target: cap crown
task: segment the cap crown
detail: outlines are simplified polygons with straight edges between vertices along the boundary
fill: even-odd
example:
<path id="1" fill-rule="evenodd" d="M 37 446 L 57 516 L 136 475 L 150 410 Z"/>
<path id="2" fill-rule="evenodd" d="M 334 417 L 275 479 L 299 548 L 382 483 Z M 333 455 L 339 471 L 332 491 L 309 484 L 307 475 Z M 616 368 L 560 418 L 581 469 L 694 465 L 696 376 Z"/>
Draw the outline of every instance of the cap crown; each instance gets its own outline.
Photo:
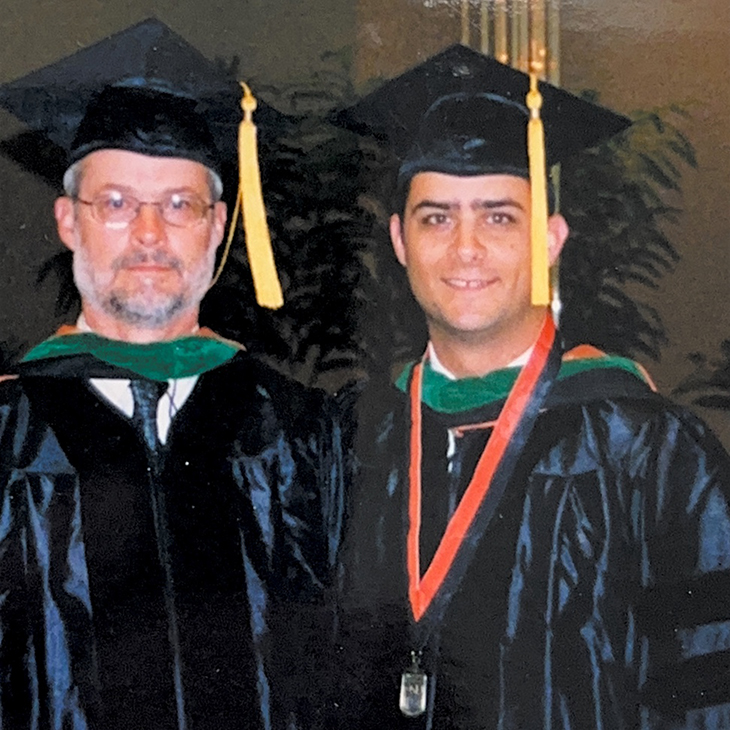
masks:
<path id="1" fill-rule="evenodd" d="M 152 154 L 187 157 L 218 168 L 221 158 L 235 157 L 237 126 L 241 119 L 240 88 L 235 79 L 159 20 L 153 18 L 141 22 L 15 81 L 0 86 L 0 105 L 65 150 L 71 162 L 96 149 L 112 147 Z M 256 118 L 258 123 L 276 120 L 280 115 L 262 104 Z"/>
<path id="2" fill-rule="evenodd" d="M 529 114 L 525 100 L 530 87 L 529 76 L 465 46 L 454 45 L 388 82 L 353 106 L 336 114 L 332 120 L 337 124 L 360 133 L 373 135 L 389 144 L 404 163 L 400 174 L 410 176 L 419 171 L 429 170 L 454 174 L 480 174 L 496 172 L 527 174 L 527 125 Z M 541 113 L 545 131 L 547 163 L 552 165 L 625 129 L 631 123 L 628 119 L 549 84 L 540 82 L 539 89 L 543 98 Z"/>

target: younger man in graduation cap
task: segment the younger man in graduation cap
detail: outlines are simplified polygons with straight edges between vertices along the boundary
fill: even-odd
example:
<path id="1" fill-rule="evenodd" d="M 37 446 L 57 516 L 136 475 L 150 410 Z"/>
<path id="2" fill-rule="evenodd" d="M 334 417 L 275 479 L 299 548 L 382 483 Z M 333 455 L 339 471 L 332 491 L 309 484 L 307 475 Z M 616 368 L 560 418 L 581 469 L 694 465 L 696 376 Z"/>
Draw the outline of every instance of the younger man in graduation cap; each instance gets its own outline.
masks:
<path id="1" fill-rule="evenodd" d="M 59 237 L 74 253 L 74 274 L 83 304 L 79 321 L 27 353 L 17 378 L 0 383 L 0 720 L 2 728 L 197 730 L 315 727 L 302 677 L 311 681 L 312 631 L 329 565 L 326 528 L 337 489 L 336 451 L 329 445 L 334 432 L 321 396 L 283 378 L 246 354 L 241 346 L 198 326 L 199 305 L 211 283 L 217 250 L 225 232 L 226 206 L 220 201 L 222 160 L 234 152 L 241 113 L 241 88 L 163 24 L 150 19 L 0 89 L 0 103 L 69 151 L 64 194 L 54 205 Z M 265 242 L 252 266 L 260 300 L 275 307 L 282 296 L 274 272 L 260 273 L 272 259 Z M 242 170 L 248 235 L 253 214 L 261 234 L 267 234 L 256 170 Z M 256 165 L 251 95 L 247 91 L 240 140 L 244 166 Z"/>
<path id="2" fill-rule="evenodd" d="M 387 138 L 402 158 L 390 227 L 392 245 L 427 321 L 430 340 L 422 360 L 408 366 L 392 390 L 365 389 L 357 406 L 356 483 L 348 508 L 345 542 L 341 640 L 345 682 L 341 694 L 347 727 L 482 730 L 489 728 L 605 730 L 728 726 L 730 707 L 730 602 L 730 462 L 716 440 L 694 416 L 656 394 L 636 364 L 584 346 L 565 353 L 547 305 L 547 263 L 554 264 L 569 233 L 565 219 L 547 212 L 544 167 L 625 128 L 629 121 L 546 84 L 532 85 L 528 76 L 464 47 L 454 46 L 390 82 L 338 117 L 343 126 Z"/>

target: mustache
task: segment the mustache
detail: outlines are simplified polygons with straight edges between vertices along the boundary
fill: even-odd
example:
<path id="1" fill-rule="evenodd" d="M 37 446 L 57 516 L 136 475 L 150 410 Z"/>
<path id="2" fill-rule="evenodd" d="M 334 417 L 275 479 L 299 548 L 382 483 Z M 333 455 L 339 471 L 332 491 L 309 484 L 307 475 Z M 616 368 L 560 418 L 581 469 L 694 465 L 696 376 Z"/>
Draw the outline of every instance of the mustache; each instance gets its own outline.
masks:
<path id="1" fill-rule="evenodd" d="M 120 257 L 113 262 L 112 267 L 114 271 L 134 266 L 152 263 L 153 264 L 170 268 L 178 272 L 182 272 L 182 263 L 179 259 L 164 251 L 157 250 L 152 252 L 141 251 L 137 251 L 128 255 Z"/>

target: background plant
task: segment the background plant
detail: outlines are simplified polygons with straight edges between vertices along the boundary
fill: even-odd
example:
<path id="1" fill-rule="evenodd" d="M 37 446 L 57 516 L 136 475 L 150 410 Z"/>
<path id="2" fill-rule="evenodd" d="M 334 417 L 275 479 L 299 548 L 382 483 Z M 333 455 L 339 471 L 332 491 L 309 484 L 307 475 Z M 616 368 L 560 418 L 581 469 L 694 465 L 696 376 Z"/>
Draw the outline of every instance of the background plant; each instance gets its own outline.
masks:
<path id="1" fill-rule="evenodd" d="M 629 356 L 646 356 L 657 360 L 661 345 L 667 343 L 664 328 L 657 311 L 642 300 L 646 289 L 657 289 L 663 276 L 673 269 L 680 256 L 665 234 L 665 224 L 676 222 L 681 210 L 666 203 L 667 198 L 680 192 L 682 166 L 696 167 L 694 148 L 678 126 L 686 115 L 676 106 L 633 114 L 633 125 L 625 134 L 563 163 L 561 174 L 561 205 L 571 227 L 571 234 L 561 258 L 561 293 L 564 305 L 560 328 L 569 344 L 586 341 L 610 351 Z"/>

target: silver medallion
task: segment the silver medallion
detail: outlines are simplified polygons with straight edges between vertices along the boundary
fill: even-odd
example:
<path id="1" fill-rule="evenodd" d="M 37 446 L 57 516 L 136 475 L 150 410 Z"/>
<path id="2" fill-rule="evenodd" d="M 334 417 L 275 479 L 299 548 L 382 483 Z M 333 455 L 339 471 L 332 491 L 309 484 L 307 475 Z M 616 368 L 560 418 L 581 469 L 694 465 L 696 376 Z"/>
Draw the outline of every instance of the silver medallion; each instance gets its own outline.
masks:
<path id="1" fill-rule="evenodd" d="M 399 702 L 399 706 L 403 715 L 409 717 L 417 717 L 426 712 L 428 676 L 421 670 L 417 653 L 414 650 L 411 654 L 411 666 L 402 673 Z"/>

